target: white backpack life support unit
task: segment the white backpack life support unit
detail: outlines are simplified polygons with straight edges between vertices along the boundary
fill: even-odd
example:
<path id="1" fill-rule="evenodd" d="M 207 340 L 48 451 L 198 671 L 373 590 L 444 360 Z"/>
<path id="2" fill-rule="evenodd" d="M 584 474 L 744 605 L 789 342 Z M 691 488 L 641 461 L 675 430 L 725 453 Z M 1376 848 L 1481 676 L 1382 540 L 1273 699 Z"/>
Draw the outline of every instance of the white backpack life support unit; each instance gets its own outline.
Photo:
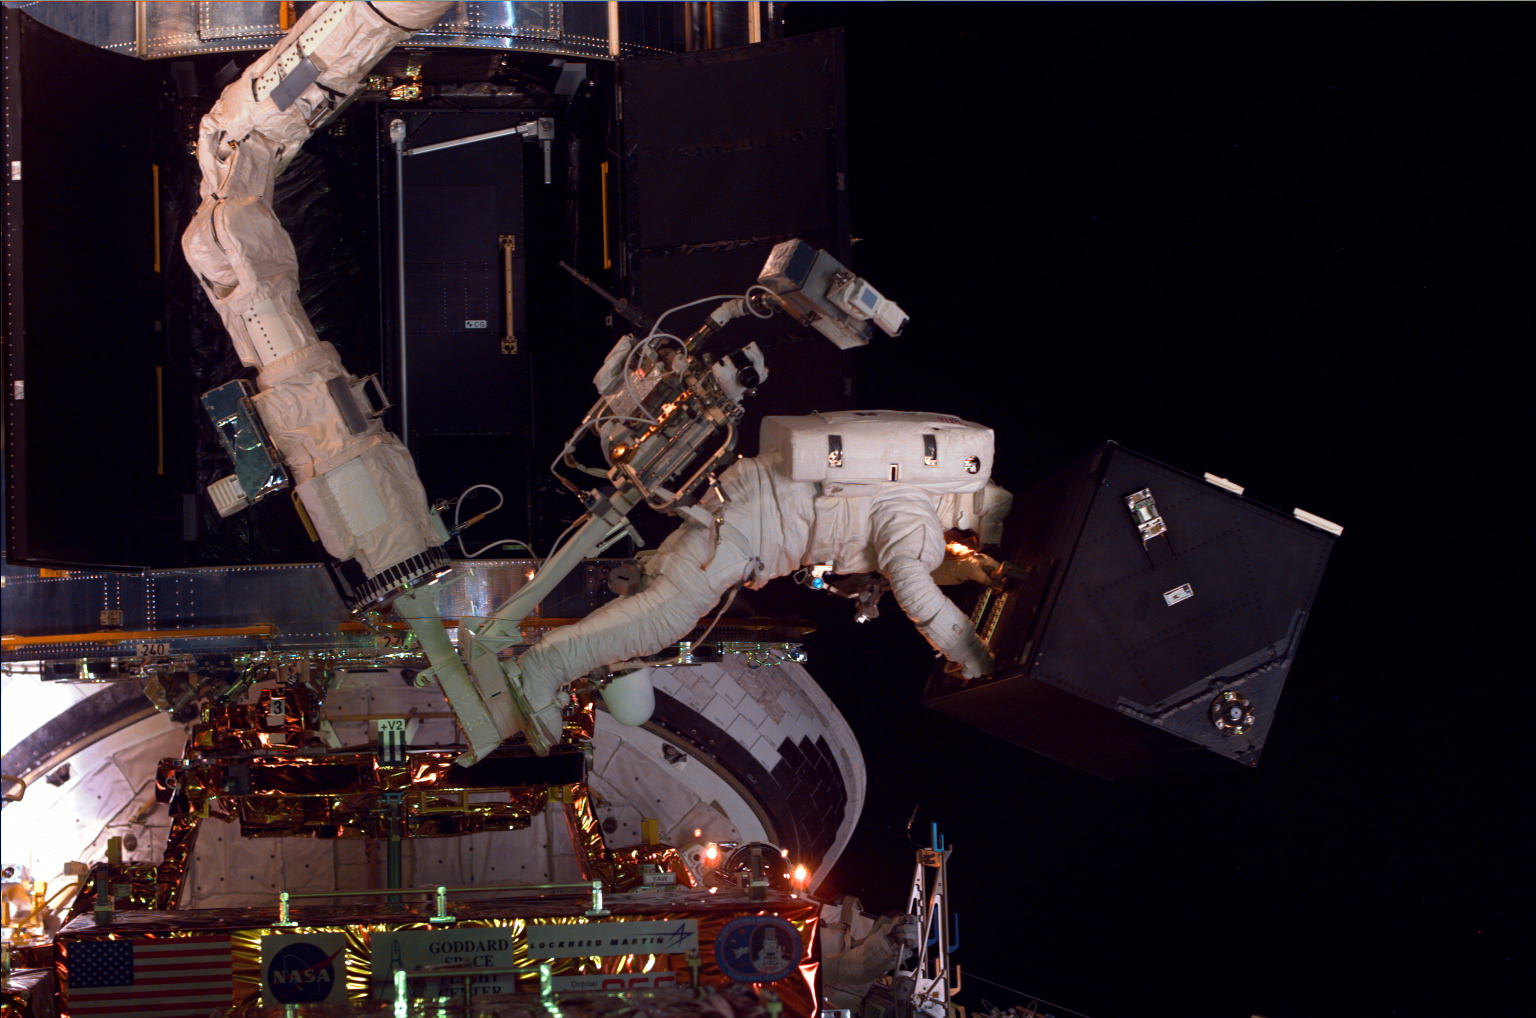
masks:
<path id="1" fill-rule="evenodd" d="M 987 484 L 993 468 L 994 438 L 992 429 L 948 415 L 920 412 L 876 410 L 827 412 L 804 416 L 770 416 L 763 419 L 760 435 L 760 455 L 776 452 L 791 478 L 798 481 L 909 484 L 944 493 L 959 494 L 979 491 Z"/>

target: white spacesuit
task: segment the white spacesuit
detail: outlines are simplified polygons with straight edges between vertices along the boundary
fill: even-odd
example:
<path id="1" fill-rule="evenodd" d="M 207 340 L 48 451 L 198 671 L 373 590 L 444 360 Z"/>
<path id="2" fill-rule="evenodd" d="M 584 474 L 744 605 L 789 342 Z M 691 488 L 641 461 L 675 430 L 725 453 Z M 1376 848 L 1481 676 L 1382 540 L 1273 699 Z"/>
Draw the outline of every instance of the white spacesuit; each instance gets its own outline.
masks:
<path id="1" fill-rule="evenodd" d="M 911 960 L 922 937 L 920 919 L 914 915 L 889 916 L 873 919 L 864 914 L 857 898 L 843 897 L 837 904 L 823 907 L 820 931 L 822 966 L 822 1007 L 830 1009 L 846 1009 L 855 1015 L 863 1014 L 865 999 L 876 980 L 888 974 L 904 959 Z"/>
<path id="2" fill-rule="evenodd" d="M 614 601 L 575 624 L 552 632 L 518 659 L 521 693 L 531 718 L 530 740 L 538 748 L 558 740 L 560 721 L 556 695 L 564 684 L 596 667 L 654 653 L 684 636 L 733 585 L 755 587 L 813 564 L 829 564 L 837 574 L 881 573 L 904 611 L 931 645 L 971 678 L 989 673 L 993 660 L 963 612 L 941 592 L 932 575 L 945 559 L 945 530 L 953 528 L 977 530 L 988 543 L 996 539 L 1012 497 L 990 482 L 973 495 L 945 493 L 940 486 L 895 483 L 851 484 L 792 480 L 776 452 L 739 460 L 719 477 L 726 502 L 717 509 L 715 526 L 689 521 L 671 535 L 644 565 L 649 584 L 641 592 Z M 605 695 L 611 714 L 623 724 L 643 724 L 654 702 L 643 672 L 616 679 Z"/>

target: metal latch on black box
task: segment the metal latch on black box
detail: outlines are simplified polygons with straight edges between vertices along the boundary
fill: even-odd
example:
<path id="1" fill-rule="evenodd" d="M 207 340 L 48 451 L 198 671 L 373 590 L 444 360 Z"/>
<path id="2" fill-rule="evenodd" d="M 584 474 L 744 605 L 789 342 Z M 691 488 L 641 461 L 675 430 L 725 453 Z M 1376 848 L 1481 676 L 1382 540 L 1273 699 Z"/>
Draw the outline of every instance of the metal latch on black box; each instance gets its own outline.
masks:
<path id="1" fill-rule="evenodd" d="M 1156 567 L 1172 561 L 1174 557 L 1167 533 L 1167 526 L 1157 507 L 1154 497 L 1149 488 L 1145 488 L 1125 497 L 1126 505 L 1143 543 L 1144 548 Z"/>

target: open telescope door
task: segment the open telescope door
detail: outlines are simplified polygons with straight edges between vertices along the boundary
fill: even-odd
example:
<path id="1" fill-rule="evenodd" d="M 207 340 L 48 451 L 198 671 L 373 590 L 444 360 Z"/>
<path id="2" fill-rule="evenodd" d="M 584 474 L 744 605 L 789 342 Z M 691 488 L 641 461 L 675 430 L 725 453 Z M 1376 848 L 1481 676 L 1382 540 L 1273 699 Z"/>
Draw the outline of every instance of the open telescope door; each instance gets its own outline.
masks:
<path id="1" fill-rule="evenodd" d="M 162 241 L 157 237 L 155 139 L 149 69 L 145 62 L 79 42 L 44 26 L 23 11 L 6 7 L 4 17 L 4 260 L 3 264 L 5 556 L 9 562 L 41 566 L 135 567 L 180 564 L 182 540 L 179 464 L 187 459 L 165 448 L 168 374 L 161 314 Z"/>
<path id="2" fill-rule="evenodd" d="M 725 49 L 632 58 L 620 63 L 620 176 L 622 221 L 610 243 L 608 257 L 627 284 L 620 292 L 653 316 L 684 302 L 715 294 L 740 294 L 758 276 L 770 251 L 779 242 L 796 236 L 859 272 L 850 257 L 842 32 L 837 30 Z M 770 379 L 748 405 L 739 452 L 754 454 L 761 417 L 853 407 L 852 355 L 818 338 L 783 353 L 768 353 Z M 768 348 L 783 337 L 787 323 L 744 320 L 731 326 L 732 345 L 755 341 Z M 708 303 L 668 321 L 669 330 L 685 336 L 715 304 Z"/>

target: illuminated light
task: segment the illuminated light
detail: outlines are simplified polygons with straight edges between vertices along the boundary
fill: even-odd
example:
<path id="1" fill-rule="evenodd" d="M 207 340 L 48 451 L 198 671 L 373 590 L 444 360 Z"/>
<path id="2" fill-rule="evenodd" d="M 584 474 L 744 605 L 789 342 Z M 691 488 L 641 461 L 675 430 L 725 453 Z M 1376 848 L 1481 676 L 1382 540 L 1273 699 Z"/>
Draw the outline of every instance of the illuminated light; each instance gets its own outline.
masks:
<path id="1" fill-rule="evenodd" d="M 697 839 L 702 837 L 702 829 L 695 828 L 693 832 L 693 837 Z"/>
<path id="2" fill-rule="evenodd" d="M 789 853 L 787 848 L 783 848 L 785 849 L 781 849 L 781 858 L 788 859 Z"/>
<path id="3" fill-rule="evenodd" d="M 716 843 L 711 842 L 706 845 L 703 852 L 703 858 L 706 863 L 713 865 L 718 864 L 720 853 L 719 848 Z"/>
<path id="4" fill-rule="evenodd" d="M 792 876 L 792 880 L 797 886 L 806 884 L 808 882 L 809 872 L 805 866 L 803 864 L 795 866 Z"/>
<path id="5" fill-rule="evenodd" d="M 956 542 L 949 542 L 946 546 L 946 550 L 950 554 L 960 558 L 966 558 L 974 555 L 974 550 L 967 546 Z"/>
<path id="6" fill-rule="evenodd" d="M 530 568 L 526 571 L 525 575 L 525 579 L 531 582 L 535 578 L 536 572 L 535 570 Z"/>
<path id="7" fill-rule="evenodd" d="M 708 888 L 708 893 L 713 895 L 713 894 L 717 893 L 718 888 L 713 887 Z"/>

